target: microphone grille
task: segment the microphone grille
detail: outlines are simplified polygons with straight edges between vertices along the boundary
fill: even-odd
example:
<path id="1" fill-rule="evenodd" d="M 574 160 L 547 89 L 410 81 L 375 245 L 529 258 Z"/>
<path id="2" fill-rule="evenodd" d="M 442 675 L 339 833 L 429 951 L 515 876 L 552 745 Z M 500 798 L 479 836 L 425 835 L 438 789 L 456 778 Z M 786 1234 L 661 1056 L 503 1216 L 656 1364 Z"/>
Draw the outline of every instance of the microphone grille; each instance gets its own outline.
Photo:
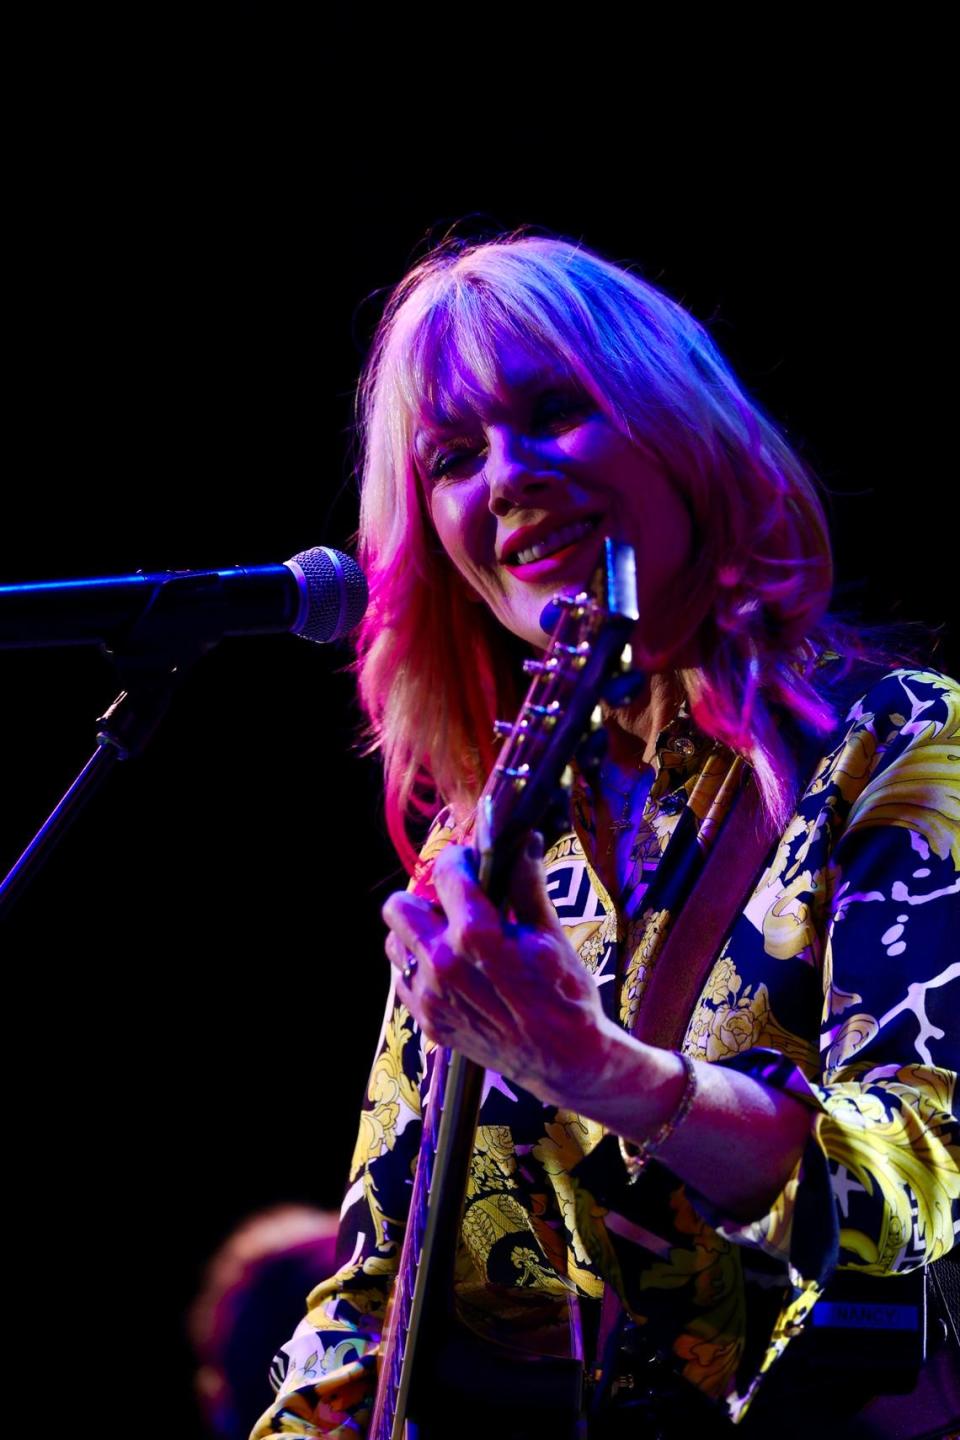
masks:
<path id="1" fill-rule="evenodd" d="M 368 586 L 362 570 L 351 556 L 330 547 L 316 547 L 297 554 L 285 563 L 302 577 L 301 589 L 305 599 L 298 622 L 292 627 L 295 632 L 317 643 L 333 642 L 349 632 L 362 618 L 368 603 Z"/>

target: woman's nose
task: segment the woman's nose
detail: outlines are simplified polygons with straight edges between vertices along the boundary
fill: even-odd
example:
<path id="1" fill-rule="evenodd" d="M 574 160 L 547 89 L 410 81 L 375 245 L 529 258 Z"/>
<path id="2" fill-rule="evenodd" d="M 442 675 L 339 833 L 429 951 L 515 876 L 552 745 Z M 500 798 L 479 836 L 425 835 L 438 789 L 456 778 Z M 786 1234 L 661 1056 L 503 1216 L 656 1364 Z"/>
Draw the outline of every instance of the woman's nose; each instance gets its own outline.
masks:
<path id="1" fill-rule="evenodd" d="M 535 504 L 542 491 L 548 487 L 549 482 L 544 472 L 545 468 L 534 441 L 530 437 L 508 427 L 497 427 L 488 437 L 488 453 L 484 471 L 489 490 L 488 503 L 490 511 L 500 518 L 514 509 Z"/>

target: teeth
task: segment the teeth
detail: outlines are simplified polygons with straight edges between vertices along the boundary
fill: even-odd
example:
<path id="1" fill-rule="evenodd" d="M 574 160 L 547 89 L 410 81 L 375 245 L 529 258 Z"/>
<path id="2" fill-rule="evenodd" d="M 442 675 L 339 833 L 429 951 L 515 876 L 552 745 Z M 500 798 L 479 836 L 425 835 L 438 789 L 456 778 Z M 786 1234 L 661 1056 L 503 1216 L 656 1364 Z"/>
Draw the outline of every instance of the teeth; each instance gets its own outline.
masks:
<path id="1" fill-rule="evenodd" d="M 569 524 L 549 533 L 542 541 L 513 555 L 510 562 L 514 565 L 525 565 L 544 558 L 570 544 L 594 530 L 598 522 L 587 520 Z"/>

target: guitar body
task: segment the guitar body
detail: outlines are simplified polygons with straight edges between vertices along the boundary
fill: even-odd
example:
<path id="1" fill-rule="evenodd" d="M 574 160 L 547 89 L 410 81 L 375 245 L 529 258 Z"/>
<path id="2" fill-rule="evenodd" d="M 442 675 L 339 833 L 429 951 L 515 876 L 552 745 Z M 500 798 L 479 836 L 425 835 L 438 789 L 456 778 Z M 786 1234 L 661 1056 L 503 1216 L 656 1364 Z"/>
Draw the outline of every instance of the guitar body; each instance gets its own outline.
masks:
<path id="1" fill-rule="evenodd" d="M 414 1422 L 417 1440 L 451 1440 L 485 1431 L 498 1440 L 528 1440 L 531 1435 L 549 1436 L 551 1440 L 581 1440 L 585 1433 L 583 1414 L 583 1358 L 561 1358 L 524 1352 L 484 1339 L 452 1316 L 442 1333 L 423 1332 L 423 1352 L 429 1358 L 418 1367 L 418 1377 L 410 1397 L 409 1419 Z"/>

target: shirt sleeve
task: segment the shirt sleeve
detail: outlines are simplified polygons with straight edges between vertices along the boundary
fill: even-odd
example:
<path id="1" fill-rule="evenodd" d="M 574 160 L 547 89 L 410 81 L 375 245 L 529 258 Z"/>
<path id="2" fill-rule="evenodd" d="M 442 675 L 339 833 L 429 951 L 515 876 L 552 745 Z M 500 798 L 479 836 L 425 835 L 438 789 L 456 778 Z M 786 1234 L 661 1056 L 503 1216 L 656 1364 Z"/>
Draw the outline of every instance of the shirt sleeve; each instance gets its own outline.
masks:
<path id="1" fill-rule="evenodd" d="M 807 818 L 798 839 L 813 848 L 818 826 L 833 831 L 822 883 L 823 983 L 819 1074 L 811 1078 L 776 1050 L 754 1049 L 719 1061 L 799 1098 L 811 1108 L 810 1139 L 792 1175 L 766 1215 L 745 1225 L 723 1216 L 697 1195 L 696 1206 L 722 1236 L 742 1245 L 754 1246 L 788 1261 L 796 1285 L 821 1287 L 834 1267 L 881 1275 L 911 1270 L 950 1251 L 960 1230 L 960 1132 L 956 1112 L 960 970 L 956 938 L 960 928 L 960 688 L 935 673 L 902 671 L 885 678 L 854 710 L 846 739 L 805 796 L 799 813 Z"/>
<path id="2" fill-rule="evenodd" d="M 317 1285 L 307 1298 L 307 1314 L 274 1359 L 271 1377 L 277 1399 L 255 1425 L 249 1440 L 275 1435 L 290 1437 L 356 1437 L 366 1433 L 376 1381 L 376 1360 L 388 1296 L 399 1262 L 421 1132 L 422 1096 L 427 1083 L 428 1048 L 418 1025 L 391 988 L 381 1033 L 365 1093 L 338 1234 L 336 1274 Z M 433 861 L 453 833 L 441 815 L 432 828 L 411 887 L 426 894 Z"/>

